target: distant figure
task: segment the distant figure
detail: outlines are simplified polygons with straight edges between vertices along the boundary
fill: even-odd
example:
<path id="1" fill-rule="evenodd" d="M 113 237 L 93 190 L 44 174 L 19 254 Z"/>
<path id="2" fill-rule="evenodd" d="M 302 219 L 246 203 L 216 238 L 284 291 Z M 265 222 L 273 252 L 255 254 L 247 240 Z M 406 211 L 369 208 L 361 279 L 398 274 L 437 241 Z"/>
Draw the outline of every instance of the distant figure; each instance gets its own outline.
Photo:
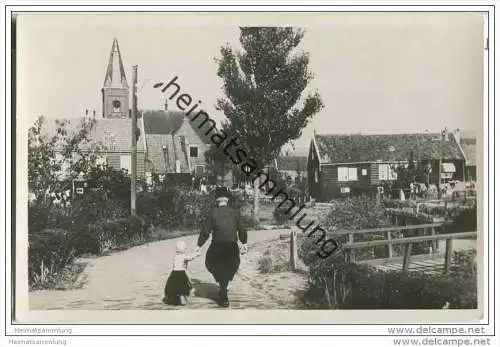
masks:
<path id="1" fill-rule="evenodd" d="M 207 187 L 207 179 L 204 177 L 202 177 L 200 181 L 200 191 L 205 194 L 208 194 Z"/>
<path id="2" fill-rule="evenodd" d="M 164 302 L 168 304 L 177 305 L 187 305 L 187 297 L 191 294 L 195 294 L 190 280 L 187 274 L 187 266 L 189 262 L 200 255 L 200 252 L 196 252 L 192 254 L 186 254 L 186 243 L 180 240 L 176 245 L 176 253 L 173 262 L 173 269 L 168 278 L 165 286 L 164 293 L 165 297 Z"/>
<path id="3" fill-rule="evenodd" d="M 403 189 L 400 189 L 400 199 L 401 201 L 405 201 L 405 195 Z"/>
<path id="4" fill-rule="evenodd" d="M 246 254 L 247 233 L 243 227 L 239 210 L 229 207 L 228 203 L 231 196 L 226 187 L 217 187 L 215 191 L 215 195 L 217 206 L 211 210 L 208 216 L 206 224 L 200 233 L 197 243 L 197 253 L 212 234 L 212 241 L 207 251 L 206 255 L 205 264 L 208 271 L 213 275 L 214 279 L 219 285 L 218 305 L 224 307 L 228 307 L 229 303 L 227 289 L 229 282 L 233 280 L 235 274 L 239 268 L 240 262 L 240 250 L 238 246 L 238 239 L 242 244 L 241 252 Z"/>

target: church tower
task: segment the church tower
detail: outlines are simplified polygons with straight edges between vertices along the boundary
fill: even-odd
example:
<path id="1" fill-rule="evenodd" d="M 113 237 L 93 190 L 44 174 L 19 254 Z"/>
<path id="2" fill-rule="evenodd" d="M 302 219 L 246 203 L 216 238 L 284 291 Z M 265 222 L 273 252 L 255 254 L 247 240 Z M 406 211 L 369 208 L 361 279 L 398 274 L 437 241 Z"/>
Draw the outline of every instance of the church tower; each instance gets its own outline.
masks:
<path id="1" fill-rule="evenodd" d="M 104 118 L 129 118 L 129 86 L 127 82 L 121 55 L 119 48 L 117 39 L 115 38 L 113 42 L 105 77 L 104 84 L 102 89 L 103 115 Z"/>

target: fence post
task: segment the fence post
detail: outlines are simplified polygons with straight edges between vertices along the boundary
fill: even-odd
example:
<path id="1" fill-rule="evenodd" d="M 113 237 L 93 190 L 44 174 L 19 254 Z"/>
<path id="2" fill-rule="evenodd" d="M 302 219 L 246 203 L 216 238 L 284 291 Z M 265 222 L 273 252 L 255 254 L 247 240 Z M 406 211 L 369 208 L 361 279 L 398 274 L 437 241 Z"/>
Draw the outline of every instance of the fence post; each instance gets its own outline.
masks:
<path id="1" fill-rule="evenodd" d="M 431 244 L 433 253 L 436 253 L 437 249 L 438 251 L 439 245 L 438 247 L 439 240 L 434 240 L 436 241 L 432 241 Z M 431 235 L 434 236 L 436 235 L 435 228 L 436 227 L 432 227 L 431 230 Z"/>
<path id="2" fill-rule="evenodd" d="M 391 258 L 393 257 L 393 249 L 391 241 L 392 239 L 391 231 L 387 231 L 387 237 L 389 242 L 388 247 L 388 257 Z"/>
<path id="3" fill-rule="evenodd" d="M 350 250 L 349 248 L 349 254 L 350 262 L 355 262 L 355 249 L 351 248 Z M 349 233 L 348 235 L 350 244 L 354 243 L 354 237 L 353 233 Z"/>
<path id="4" fill-rule="evenodd" d="M 405 250 L 403 262 L 403 271 L 406 272 L 409 270 L 410 258 L 410 256 L 412 248 L 412 243 L 407 243 L 405 246 Z"/>
<path id="5" fill-rule="evenodd" d="M 291 230 L 290 243 L 290 262 L 292 269 L 292 271 L 296 271 L 297 267 L 297 234 L 295 230 L 293 230 L 292 232 Z"/>
<path id="6" fill-rule="evenodd" d="M 444 269 L 444 273 L 447 274 L 448 274 L 450 269 L 452 258 L 452 239 L 450 238 L 446 240 L 445 260 Z"/>

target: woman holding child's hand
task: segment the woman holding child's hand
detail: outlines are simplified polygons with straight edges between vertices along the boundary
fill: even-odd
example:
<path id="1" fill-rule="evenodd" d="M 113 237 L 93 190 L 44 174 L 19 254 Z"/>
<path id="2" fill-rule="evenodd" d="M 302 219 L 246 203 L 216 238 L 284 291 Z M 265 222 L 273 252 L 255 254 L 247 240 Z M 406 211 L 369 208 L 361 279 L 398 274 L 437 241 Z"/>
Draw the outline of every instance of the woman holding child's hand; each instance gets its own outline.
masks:
<path id="1" fill-rule="evenodd" d="M 219 285 L 219 290 L 218 305 L 225 307 L 229 307 L 229 302 L 227 292 L 228 283 L 232 280 L 240 265 L 240 249 L 238 246 L 238 240 L 242 243 L 241 252 L 243 254 L 247 252 L 247 233 L 244 229 L 239 211 L 228 206 L 230 195 L 229 191 L 223 187 L 218 187 L 215 191 L 217 206 L 211 210 L 208 216 L 206 225 L 200 233 L 195 251 L 201 253 L 201 248 L 212 233 L 212 241 L 207 251 L 205 263 L 208 270 L 213 276 L 215 280 Z"/>

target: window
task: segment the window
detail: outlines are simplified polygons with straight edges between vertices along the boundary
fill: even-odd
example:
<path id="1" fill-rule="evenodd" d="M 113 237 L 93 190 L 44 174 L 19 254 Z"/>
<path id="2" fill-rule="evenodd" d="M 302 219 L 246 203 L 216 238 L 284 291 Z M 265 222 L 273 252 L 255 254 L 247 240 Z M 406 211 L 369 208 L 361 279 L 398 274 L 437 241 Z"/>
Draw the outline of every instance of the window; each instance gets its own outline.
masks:
<path id="1" fill-rule="evenodd" d="M 456 172 L 456 168 L 454 164 L 452 163 L 442 163 L 442 172 L 449 173 L 454 173 Z"/>
<path id="2" fill-rule="evenodd" d="M 358 179 L 357 174 L 357 168 L 349 168 L 348 174 L 348 179 L 351 181 L 356 181 Z"/>
<path id="3" fill-rule="evenodd" d="M 354 181 L 358 180 L 357 173 L 357 168 L 339 167 L 338 170 L 338 181 L 344 182 L 347 181 Z"/>
<path id="4" fill-rule="evenodd" d="M 389 164 L 380 164 L 379 167 L 379 179 L 382 180 L 396 180 L 397 178 L 397 174 Z"/>
<path id="5" fill-rule="evenodd" d="M 131 172 L 131 155 L 121 155 L 120 158 L 120 169 L 125 170 L 127 170 L 127 172 Z"/>
<path id="6" fill-rule="evenodd" d="M 348 168 L 346 167 L 339 167 L 338 170 L 338 181 L 348 181 Z"/>
<path id="7" fill-rule="evenodd" d="M 341 187 L 340 189 L 342 194 L 346 194 L 350 192 L 350 187 Z"/>
<path id="8" fill-rule="evenodd" d="M 366 176 L 367 174 L 367 169 L 362 169 L 362 176 Z"/>
<path id="9" fill-rule="evenodd" d="M 198 147 L 196 146 L 190 146 L 189 151 L 190 149 L 190 157 L 193 158 L 197 158 L 198 156 Z"/>

